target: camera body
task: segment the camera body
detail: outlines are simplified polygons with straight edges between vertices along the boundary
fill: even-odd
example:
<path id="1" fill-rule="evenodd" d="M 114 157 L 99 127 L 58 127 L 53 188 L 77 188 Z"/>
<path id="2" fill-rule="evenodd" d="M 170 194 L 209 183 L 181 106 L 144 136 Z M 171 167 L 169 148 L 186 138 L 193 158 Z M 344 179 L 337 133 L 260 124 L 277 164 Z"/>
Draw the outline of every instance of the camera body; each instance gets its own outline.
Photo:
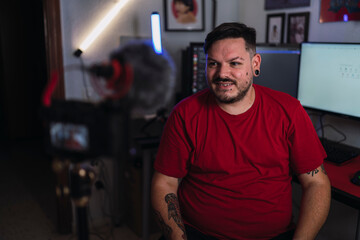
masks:
<path id="1" fill-rule="evenodd" d="M 44 107 L 42 111 L 45 127 L 45 146 L 47 151 L 50 155 L 68 159 L 74 162 L 80 162 L 86 159 L 93 159 L 101 156 L 112 157 L 119 157 L 125 150 L 128 137 L 128 121 L 129 115 L 128 110 L 121 101 L 105 101 L 97 104 L 71 100 L 53 100 L 50 107 Z"/>

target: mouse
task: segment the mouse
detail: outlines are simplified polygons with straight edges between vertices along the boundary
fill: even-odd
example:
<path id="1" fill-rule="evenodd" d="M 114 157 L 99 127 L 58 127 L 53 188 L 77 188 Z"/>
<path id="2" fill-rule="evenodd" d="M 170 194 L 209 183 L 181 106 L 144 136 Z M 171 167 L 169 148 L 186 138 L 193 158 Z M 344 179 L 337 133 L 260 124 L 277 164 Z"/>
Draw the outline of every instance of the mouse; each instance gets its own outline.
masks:
<path id="1" fill-rule="evenodd" d="M 353 177 L 351 178 L 351 182 L 355 184 L 360 186 L 360 171 L 357 171 Z"/>

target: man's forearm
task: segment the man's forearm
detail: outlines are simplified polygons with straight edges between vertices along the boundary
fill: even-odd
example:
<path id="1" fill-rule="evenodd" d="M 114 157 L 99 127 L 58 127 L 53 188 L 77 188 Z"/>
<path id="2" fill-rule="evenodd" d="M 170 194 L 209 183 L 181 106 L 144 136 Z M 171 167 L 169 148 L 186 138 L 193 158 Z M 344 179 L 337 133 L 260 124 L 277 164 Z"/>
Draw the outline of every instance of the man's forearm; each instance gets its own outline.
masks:
<path id="1" fill-rule="evenodd" d="M 180 240 L 187 239 L 184 225 L 182 219 L 177 196 L 177 191 L 179 183 L 179 179 L 166 176 L 157 172 L 155 172 L 152 183 L 151 200 L 155 215 L 163 234 L 167 240 Z"/>
<path id="2" fill-rule="evenodd" d="M 299 219 L 297 225 L 296 231 L 295 232 L 294 239 L 303 239 L 310 240 L 315 238 L 325 221 L 329 212 L 331 196 L 330 195 L 330 185 L 313 184 L 306 188 L 308 189 L 303 189 L 303 193 L 301 203 Z"/>
<path id="3" fill-rule="evenodd" d="M 187 239 L 184 224 L 182 220 L 177 197 L 176 193 L 170 193 L 165 195 L 164 200 L 167 206 L 160 209 L 160 211 L 154 208 L 155 215 L 162 231 L 166 239 L 170 240 L 177 239 Z"/>

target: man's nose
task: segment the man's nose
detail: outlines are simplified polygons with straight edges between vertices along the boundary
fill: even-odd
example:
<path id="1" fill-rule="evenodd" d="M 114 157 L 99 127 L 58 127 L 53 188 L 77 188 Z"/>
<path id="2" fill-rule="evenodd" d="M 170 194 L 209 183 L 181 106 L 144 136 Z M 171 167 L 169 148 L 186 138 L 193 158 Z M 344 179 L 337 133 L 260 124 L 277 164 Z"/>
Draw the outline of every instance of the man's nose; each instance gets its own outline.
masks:
<path id="1" fill-rule="evenodd" d="M 220 78 L 224 79 L 229 78 L 230 74 L 230 68 L 228 66 L 224 65 L 220 65 L 218 69 L 218 74 Z"/>

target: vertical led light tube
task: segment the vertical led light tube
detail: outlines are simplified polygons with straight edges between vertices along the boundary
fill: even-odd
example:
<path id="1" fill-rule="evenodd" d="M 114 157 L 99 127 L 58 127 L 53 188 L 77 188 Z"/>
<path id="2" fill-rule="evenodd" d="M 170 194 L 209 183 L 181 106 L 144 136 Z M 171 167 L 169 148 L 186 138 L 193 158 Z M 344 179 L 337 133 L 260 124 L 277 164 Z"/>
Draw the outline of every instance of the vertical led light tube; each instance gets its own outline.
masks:
<path id="1" fill-rule="evenodd" d="M 152 36 L 152 40 L 154 51 L 158 54 L 162 54 L 162 52 L 161 33 L 160 16 L 158 12 L 153 12 L 151 15 L 151 26 Z"/>

